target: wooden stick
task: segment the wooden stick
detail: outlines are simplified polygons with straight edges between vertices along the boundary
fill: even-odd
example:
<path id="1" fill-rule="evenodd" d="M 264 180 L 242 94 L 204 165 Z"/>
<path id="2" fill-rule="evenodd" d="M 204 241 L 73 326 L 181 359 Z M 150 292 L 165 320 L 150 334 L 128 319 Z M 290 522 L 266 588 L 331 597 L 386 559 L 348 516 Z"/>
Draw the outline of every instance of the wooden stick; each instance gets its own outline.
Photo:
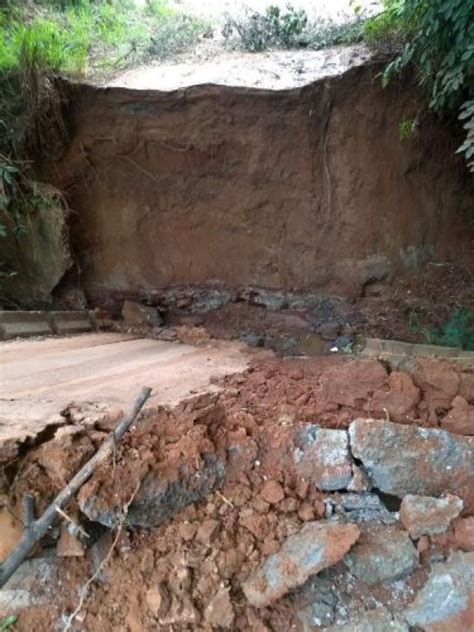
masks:
<path id="1" fill-rule="evenodd" d="M 48 507 L 39 519 L 31 523 L 18 544 L 0 566 L 0 587 L 4 586 L 7 581 L 24 560 L 34 545 L 45 535 L 57 516 L 57 509 L 66 505 L 80 488 L 90 477 L 97 467 L 107 460 L 114 448 L 115 443 L 121 439 L 132 423 L 151 394 L 151 388 L 144 387 L 129 412 L 121 421 L 112 433 L 108 436 L 94 456 L 82 467 Z"/>
<path id="2" fill-rule="evenodd" d="M 30 494 L 25 494 L 23 501 L 23 520 L 25 529 L 29 529 L 33 523 L 35 518 L 35 501 L 34 497 Z"/>

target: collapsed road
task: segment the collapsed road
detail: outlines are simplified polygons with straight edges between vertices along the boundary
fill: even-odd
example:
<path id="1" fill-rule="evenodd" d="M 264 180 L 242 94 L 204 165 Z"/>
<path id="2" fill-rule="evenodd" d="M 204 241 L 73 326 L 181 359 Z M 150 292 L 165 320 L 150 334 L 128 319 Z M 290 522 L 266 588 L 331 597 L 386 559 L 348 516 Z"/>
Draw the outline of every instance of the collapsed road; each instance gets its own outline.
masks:
<path id="1" fill-rule="evenodd" d="M 22 426 L 16 442 L 2 437 L 4 514 L 12 521 L 1 557 L 14 549 L 23 529 L 19 520 L 25 495 L 34 496 L 37 518 L 92 456 L 119 421 L 131 387 L 146 377 L 154 381 L 156 394 L 106 462 L 102 463 L 90 476 L 30 557 L 0 591 L 0 613 L 20 615 L 15 629 L 110 630 L 289 630 L 432 631 L 472 629 L 474 581 L 474 369 L 448 360 L 416 358 L 409 369 L 401 370 L 376 360 L 336 354 L 309 358 L 283 358 L 239 344 L 206 339 L 197 346 L 136 338 L 133 334 L 97 333 L 74 337 L 2 343 L 4 366 L 13 368 L 2 395 L 7 415 L 27 416 L 32 402 L 44 415 L 40 433 Z M 46 419 L 54 406 L 62 413 L 50 426 Z M 10 434 L 16 426 L 10 416 Z"/>

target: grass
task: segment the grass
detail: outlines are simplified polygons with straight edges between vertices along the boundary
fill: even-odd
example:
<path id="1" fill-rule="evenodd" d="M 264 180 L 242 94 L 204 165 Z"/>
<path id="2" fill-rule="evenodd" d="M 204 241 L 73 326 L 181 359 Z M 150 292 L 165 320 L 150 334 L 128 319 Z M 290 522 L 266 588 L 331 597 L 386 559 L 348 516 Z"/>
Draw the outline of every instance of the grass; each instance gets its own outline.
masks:
<path id="1" fill-rule="evenodd" d="M 201 20 L 175 12 L 168 8 L 164 0 L 149 0 L 145 7 L 138 7 L 130 0 L 126 0 L 110 4 L 106 1 L 92 2 L 88 0 L 69 2 L 64 10 L 59 9 L 54 2 L 32 9 L 14 7 L 12 3 L 0 10 L 0 73 L 13 71 L 21 66 L 22 49 L 28 45 L 40 50 L 45 70 L 92 77 L 156 58 L 162 59 L 193 47 L 208 29 L 208 25 Z"/>

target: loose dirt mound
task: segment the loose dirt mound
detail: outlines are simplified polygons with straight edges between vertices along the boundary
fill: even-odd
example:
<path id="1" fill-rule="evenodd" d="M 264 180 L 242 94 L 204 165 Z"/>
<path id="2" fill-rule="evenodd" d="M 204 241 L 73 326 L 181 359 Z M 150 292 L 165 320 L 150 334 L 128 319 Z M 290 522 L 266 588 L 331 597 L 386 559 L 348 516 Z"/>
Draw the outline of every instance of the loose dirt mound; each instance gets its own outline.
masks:
<path id="1" fill-rule="evenodd" d="M 449 550 L 468 550 L 469 518 L 458 518 L 445 533 L 420 536 L 417 550 L 399 523 L 398 508 L 408 492 L 437 497 L 447 491 L 462 497 L 465 516 L 470 510 L 469 488 L 472 484 L 472 439 L 442 430 L 461 397 L 470 416 L 474 408 L 474 374 L 437 361 L 421 361 L 413 375 L 386 369 L 379 361 L 324 357 L 304 360 L 260 360 L 243 375 L 225 378 L 222 393 L 197 397 L 174 408 L 148 412 L 117 448 L 113 462 L 99 470 L 80 492 L 76 506 L 67 508 L 70 515 L 84 524 L 91 534 L 88 546 L 95 541 L 85 557 L 54 561 L 61 581 L 45 606 L 37 605 L 21 612 L 18 630 L 50 630 L 77 605 L 78 590 L 111 546 L 114 528 L 121 523 L 121 508 L 133 497 L 125 526 L 107 565 L 92 588 L 75 624 L 77 630 L 210 630 L 216 628 L 239 630 L 315 630 L 332 624 L 372 616 L 375 603 L 382 609 L 378 614 L 389 628 L 405 612 L 429 573 L 432 560 L 443 559 Z M 76 426 L 73 419 L 57 436 L 26 455 L 9 492 L 14 512 L 26 491 L 35 493 L 40 510 L 105 436 L 107 422 Z M 358 524 L 361 534 L 348 557 L 325 551 L 334 565 L 305 580 L 288 580 L 292 589 L 277 585 L 263 608 L 252 607 L 247 586 L 252 585 L 252 600 L 263 563 L 279 565 L 284 551 L 301 550 L 304 525 L 319 524 L 322 531 L 339 522 Z M 410 469 L 428 453 L 439 454 L 440 471 Z M 376 567 L 387 573 L 377 586 L 369 586 L 371 555 L 379 555 Z M 368 435 L 376 443 L 368 447 L 363 430 L 368 422 L 353 422 L 358 417 L 376 417 L 390 421 L 373 422 Z M 301 569 L 292 578 L 308 577 Z M 382 467 L 395 458 L 386 473 Z"/>

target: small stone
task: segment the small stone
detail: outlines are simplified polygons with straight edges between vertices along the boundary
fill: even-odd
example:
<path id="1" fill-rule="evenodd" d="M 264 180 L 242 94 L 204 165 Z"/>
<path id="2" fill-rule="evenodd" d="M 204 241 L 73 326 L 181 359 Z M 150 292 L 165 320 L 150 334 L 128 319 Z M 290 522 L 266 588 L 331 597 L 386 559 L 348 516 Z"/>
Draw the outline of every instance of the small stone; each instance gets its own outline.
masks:
<path id="1" fill-rule="evenodd" d="M 363 469 L 357 466 L 358 465 L 353 465 L 352 469 L 353 471 L 352 479 L 347 487 L 347 490 L 353 492 L 362 492 L 370 490 L 370 482 L 368 478 Z"/>
<path id="2" fill-rule="evenodd" d="M 327 567 L 331 566 L 340 561 L 358 538 L 360 533 L 357 525 L 318 521 L 308 523 L 297 533 L 289 537 L 284 543 L 279 552 L 269 556 L 264 562 L 243 585 L 243 591 L 251 605 L 258 607 L 264 607 L 277 600 L 291 590 L 301 585 L 312 575 Z"/>
<path id="3" fill-rule="evenodd" d="M 339 335 L 341 331 L 341 327 L 340 323 L 334 322 L 325 322 L 318 327 L 317 331 L 324 340 L 331 341 L 336 339 Z"/>
<path id="4" fill-rule="evenodd" d="M 348 433 L 343 430 L 324 429 L 315 424 L 306 424 L 298 431 L 294 456 L 296 473 L 310 481 L 316 488 L 326 491 L 345 489 L 352 479 L 352 460 L 349 451 Z"/>
<path id="5" fill-rule="evenodd" d="M 420 556 L 423 555 L 428 552 L 430 547 L 430 543 L 429 539 L 426 535 L 422 535 L 419 539 L 417 543 L 417 550 Z"/>
<path id="6" fill-rule="evenodd" d="M 474 551 L 474 516 L 464 518 L 457 520 L 454 526 L 454 535 L 456 542 L 460 548 L 464 551 Z"/>
<path id="7" fill-rule="evenodd" d="M 296 492 L 297 496 L 303 500 L 307 497 L 309 491 L 310 485 L 309 481 L 305 480 L 304 478 L 300 478 L 297 483 L 296 488 Z"/>
<path id="8" fill-rule="evenodd" d="M 154 326 L 158 327 L 163 325 L 163 320 L 159 313 L 156 309 L 133 301 L 125 300 L 122 309 L 122 316 L 127 325 L 134 326 Z"/>
<path id="9" fill-rule="evenodd" d="M 184 541 L 188 542 L 192 540 L 196 534 L 197 530 L 197 525 L 187 522 L 180 524 L 179 531 L 180 536 Z"/>
<path id="10" fill-rule="evenodd" d="M 302 521 L 307 522 L 315 519 L 315 513 L 313 507 L 308 503 L 303 503 L 301 507 L 299 508 L 298 512 L 298 516 Z"/>
<path id="11" fill-rule="evenodd" d="M 352 452 L 355 458 L 360 459 L 365 470 L 374 485 L 383 492 L 402 498 L 408 494 L 428 496 L 440 496 L 448 492 L 455 494 L 463 500 L 466 509 L 474 508 L 474 438 L 456 435 L 444 430 L 392 423 L 387 421 L 359 419 L 351 423 L 349 430 Z"/>
<path id="12" fill-rule="evenodd" d="M 405 612 L 405 617 L 410 625 L 431 632 L 441 632 L 445 631 L 462 632 L 474 629 L 474 553 L 455 552 L 450 555 L 447 561 L 433 564 L 430 576 L 416 597 L 413 603 Z"/>
<path id="13" fill-rule="evenodd" d="M 70 534 L 65 526 L 63 526 L 60 533 L 60 537 L 57 544 L 57 555 L 60 557 L 83 557 L 85 553 L 84 547 L 80 541 L 77 538 Z"/>
<path id="14" fill-rule="evenodd" d="M 149 574 L 153 571 L 155 567 L 155 563 L 154 552 L 152 548 L 148 548 L 144 550 L 140 564 L 140 571 L 144 574 Z"/>
<path id="15" fill-rule="evenodd" d="M 261 491 L 260 496 L 267 502 L 271 504 L 275 504 L 281 501 L 285 498 L 285 494 L 282 486 L 276 481 L 271 480 L 266 482 Z"/>
<path id="16" fill-rule="evenodd" d="M 212 599 L 206 608 L 204 616 L 207 623 L 214 627 L 229 629 L 233 626 L 235 615 L 228 588 L 221 588 Z"/>
<path id="17" fill-rule="evenodd" d="M 423 535 L 433 535 L 443 533 L 448 529 L 450 524 L 460 513 L 463 507 L 463 501 L 459 498 L 450 494 L 442 498 L 436 498 L 408 494 L 402 501 L 400 509 L 400 518 L 403 525 L 408 531 L 410 535 L 413 539 L 417 539 Z"/>
<path id="18" fill-rule="evenodd" d="M 219 526 L 219 521 L 212 519 L 208 519 L 203 521 L 198 530 L 196 535 L 196 539 L 203 544 L 209 546 L 212 540 L 216 533 Z"/>
<path id="19" fill-rule="evenodd" d="M 361 537 L 348 555 L 344 558 L 344 563 L 353 575 L 370 585 L 403 577 L 414 571 L 418 564 L 418 553 L 406 532 L 392 526 L 381 526 L 377 524 L 361 525 Z"/>
<path id="20" fill-rule="evenodd" d="M 314 503 L 314 509 L 317 517 L 319 518 L 323 518 L 326 514 L 326 506 L 323 500 L 317 499 Z"/>
<path id="21" fill-rule="evenodd" d="M 161 592 L 158 588 L 150 588 L 145 595 L 145 602 L 149 611 L 152 616 L 158 616 L 162 605 L 163 600 Z"/>

